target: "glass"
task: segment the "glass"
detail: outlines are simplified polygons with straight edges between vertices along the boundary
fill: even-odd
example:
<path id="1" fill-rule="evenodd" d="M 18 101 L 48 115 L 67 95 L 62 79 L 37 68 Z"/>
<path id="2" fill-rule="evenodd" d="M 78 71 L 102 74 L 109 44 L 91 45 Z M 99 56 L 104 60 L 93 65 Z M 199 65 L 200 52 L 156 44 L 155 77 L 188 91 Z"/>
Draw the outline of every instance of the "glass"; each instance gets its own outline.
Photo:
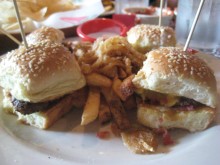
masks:
<path id="1" fill-rule="evenodd" d="M 220 57 L 220 0 L 206 0 L 204 3 L 201 13 L 190 42 L 189 47 L 201 50 L 201 51 L 214 54 L 216 56 Z M 178 3 L 177 17 L 176 24 L 176 34 L 177 40 L 179 44 L 184 45 L 188 36 L 191 27 L 197 10 L 200 2 L 200 0 L 179 0 Z"/>

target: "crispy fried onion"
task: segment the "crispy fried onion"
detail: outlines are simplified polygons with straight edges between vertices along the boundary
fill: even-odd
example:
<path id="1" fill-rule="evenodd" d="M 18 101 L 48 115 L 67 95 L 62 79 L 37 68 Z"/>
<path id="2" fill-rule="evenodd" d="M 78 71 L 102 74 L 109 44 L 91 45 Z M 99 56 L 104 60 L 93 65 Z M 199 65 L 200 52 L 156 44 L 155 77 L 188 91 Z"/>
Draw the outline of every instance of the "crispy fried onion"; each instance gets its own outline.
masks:
<path id="1" fill-rule="evenodd" d="M 134 73 L 141 68 L 144 60 L 145 60 L 145 56 L 142 54 L 133 49 L 129 43 L 127 42 L 126 38 L 119 36 L 115 36 L 107 39 L 102 38 L 98 38 L 93 45 L 90 43 L 76 43 L 76 42 L 72 44 L 72 50 L 76 56 L 78 62 L 83 72 L 83 73 L 87 74 L 93 72 L 95 72 L 100 73 L 109 77 L 110 78 L 118 77 L 121 78 L 125 78 L 133 73 Z"/>

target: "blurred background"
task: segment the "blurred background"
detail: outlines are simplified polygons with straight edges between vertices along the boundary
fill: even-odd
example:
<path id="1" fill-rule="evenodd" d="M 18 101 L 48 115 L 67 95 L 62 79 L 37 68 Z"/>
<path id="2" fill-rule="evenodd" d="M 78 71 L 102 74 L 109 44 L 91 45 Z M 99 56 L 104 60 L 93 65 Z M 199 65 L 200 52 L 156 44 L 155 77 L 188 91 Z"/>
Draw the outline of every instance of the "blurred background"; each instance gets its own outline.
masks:
<path id="1" fill-rule="evenodd" d="M 160 11 L 160 0 L 84 0 L 55 0 L 52 4 L 50 0 L 41 1 L 35 0 L 29 0 L 28 4 L 25 4 L 24 1 L 17 0 L 20 5 L 21 14 L 23 19 L 23 23 L 27 34 L 39 27 L 44 25 L 54 27 L 63 30 L 66 38 L 77 36 L 76 31 L 76 27 L 86 21 L 96 18 L 108 18 L 117 20 L 124 24 L 129 28 L 137 24 L 153 24 L 157 25 L 158 23 Z M 201 50 L 218 54 L 220 45 L 220 32 L 216 29 L 220 29 L 220 0 L 206 0 L 201 16 L 195 31 L 195 35 L 193 34 L 191 46 Z M 162 15 L 162 26 L 169 26 L 175 29 L 178 43 L 184 44 L 185 42 L 197 10 L 200 0 L 164 0 Z M 0 27 L 7 31 L 20 40 L 19 27 L 17 23 L 13 7 L 12 1 L 8 0 L 0 0 L 0 12 L 2 13 L 0 19 Z M 17 47 L 17 45 L 7 37 L 0 33 L 0 52 L 1 54 Z"/>

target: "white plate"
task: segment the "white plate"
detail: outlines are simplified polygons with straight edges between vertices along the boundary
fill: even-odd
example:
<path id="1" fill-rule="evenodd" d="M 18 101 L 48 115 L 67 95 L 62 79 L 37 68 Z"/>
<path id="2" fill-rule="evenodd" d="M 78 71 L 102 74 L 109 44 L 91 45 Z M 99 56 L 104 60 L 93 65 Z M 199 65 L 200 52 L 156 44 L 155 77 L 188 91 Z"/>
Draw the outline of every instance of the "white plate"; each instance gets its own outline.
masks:
<path id="1" fill-rule="evenodd" d="M 120 139 L 111 134 L 111 138 L 107 140 L 102 140 L 96 137 L 97 130 L 109 130 L 109 126 L 100 129 L 97 123 L 92 124 L 87 127 L 79 126 L 81 113 L 79 110 L 75 110 L 57 122 L 53 127 L 48 130 L 40 130 L 29 126 L 23 125 L 15 121 L 16 117 L 0 111 L 0 164 L 5 165 L 37 165 L 41 163 L 49 165 L 51 164 L 55 165 L 90 164 L 115 164 L 124 164 L 128 165 L 135 164 L 142 165 L 146 164 L 151 165 L 159 164 L 168 165 L 186 165 L 190 164 L 203 165 L 219 165 L 220 161 L 220 143 L 219 139 L 220 135 L 220 110 L 218 107 L 218 114 L 215 122 L 210 128 L 202 132 L 194 133 L 187 133 L 189 132 L 179 130 L 172 133 L 176 141 L 175 145 L 168 148 L 160 147 L 158 153 L 154 154 L 140 155 L 133 154 L 124 147 Z M 201 58 L 205 58 L 214 71 L 217 79 L 218 84 L 220 84 L 220 72 L 219 68 L 220 64 L 220 60 L 210 55 L 204 55 L 200 54 Z M 220 93 L 220 86 L 218 86 L 218 93 Z"/>

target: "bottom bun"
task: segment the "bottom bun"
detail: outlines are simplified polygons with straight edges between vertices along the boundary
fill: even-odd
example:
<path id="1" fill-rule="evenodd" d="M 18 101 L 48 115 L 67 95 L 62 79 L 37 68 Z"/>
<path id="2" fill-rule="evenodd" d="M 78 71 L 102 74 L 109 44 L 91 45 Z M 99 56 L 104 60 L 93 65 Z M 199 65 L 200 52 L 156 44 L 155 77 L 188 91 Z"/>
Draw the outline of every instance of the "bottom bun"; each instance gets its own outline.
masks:
<path id="1" fill-rule="evenodd" d="M 185 129 L 191 132 L 200 131 L 206 129 L 213 120 L 215 116 L 215 109 L 205 106 L 199 107 L 193 110 L 182 110 L 184 109 L 178 110 L 174 110 L 170 108 L 152 105 L 142 104 L 138 104 L 138 109 L 137 118 L 140 123 L 148 127 L 153 128 L 164 128 L 168 129 L 173 128 L 178 128 Z"/>
<path id="2" fill-rule="evenodd" d="M 10 113 L 16 114 L 18 117 L 18 121 L 20 121 L 26 124 L 42 129 L 46 129 L 52 125 L 59 119 L 64 115 L 69 112 L 72 108 L 72 96 L 70 95 L 67 96 L 60 100 L 61 101 L 51 108 L 45 111 L 41 111 L 26 115 L 21 114 L 21 113 L 14 110 L 9 98 L 5 97 L 4 96 L 3 103 L 3 110 Z"/>

